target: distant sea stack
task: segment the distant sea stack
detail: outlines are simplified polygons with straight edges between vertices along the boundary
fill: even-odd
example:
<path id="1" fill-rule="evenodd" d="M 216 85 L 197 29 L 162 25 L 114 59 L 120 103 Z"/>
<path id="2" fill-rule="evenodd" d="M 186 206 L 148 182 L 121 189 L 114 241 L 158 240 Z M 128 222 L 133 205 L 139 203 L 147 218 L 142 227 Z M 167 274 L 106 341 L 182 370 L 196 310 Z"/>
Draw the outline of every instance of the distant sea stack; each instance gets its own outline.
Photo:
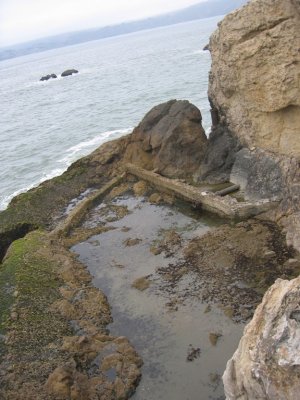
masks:
<path id="1" fill-rule="evenodd" d="M 70 70 L 66 70 L 60 75 L 63 77 L 70 76 L 74 74 L 78 73 L 78 70 L 74 69 L 68 69 Z"/>
<path id="2" fill-rule="evenodd" d="M 209 48 L 213 59 L 209 80 L 209 99 L 211 104 L 213 124 L 205 159 L 202 164 L 200 180 L 227 180 L 240 185 L 248 199 L 276 197 L 280 206 L 268 216 L 284 228 L 288 244 L 300 251 L 300 80 L 300 39 L 299 35 L 300 17 L 300 2 L 291 0 L 256 0 L 250 2 L 239 10 L 226 16 L 210 39 Z M 227 400 L 248 399 L 295 399 L 299 397 L 300 388 L 299 329 L 299 278 L 292 281 L 279 279 L 267 292 L 261 305 L 256 311 L 253 319 L 246 329 L 237 351 L 229 362 L 223 378 Z"/>
<path id="3" fill-rule="evenodd" d="M 61 77 L 65 77 L 70 76 L 74 74 L 77 74 L 79 71 L 75 69 L 69 69 L 62 72 Z M 54 79 L 57 78 L 57 75 L 53 73 L 41 77 L 40 80 L 41 81 L 46 81 L 50 79 Z"/>
<path id="4" fill-rule="evenodd" d="M 41 77 L 40 81 L 46 81 L 50 79 L 54 79 L 57 78 L 57 75 L 53 73 L 51 74 L 49 74 L 45 76 Z"/>

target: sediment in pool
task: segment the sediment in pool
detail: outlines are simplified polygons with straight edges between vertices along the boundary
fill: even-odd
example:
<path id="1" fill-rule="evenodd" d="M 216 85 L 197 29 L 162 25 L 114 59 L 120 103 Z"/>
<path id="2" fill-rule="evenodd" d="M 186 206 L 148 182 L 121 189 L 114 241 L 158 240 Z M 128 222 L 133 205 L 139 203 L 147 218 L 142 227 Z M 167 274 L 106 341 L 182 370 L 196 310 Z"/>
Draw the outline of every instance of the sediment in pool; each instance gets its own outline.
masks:
<path id="1" fill-rule="evenodd" d="M 77 244 L 72 248 L 94 277 L 93 281 L 107 296 L 112 309 L 113 322 L 109 327 L 112 334 L 127 336 L 142 357 L 144 362 L 142 379 L 133 398 L 141 400 L 196 399 L 200 393 L 203 398 L 212 399 L 223 398 L 223 389 L 220 377 L 241 336 L 244 324 L 233 322 L 217 304 L 210 305 L 195 294 L 201 291 L 201 280 L 196 279 L 195 271 L 187 266 L 177 269 L 175 265 L 183 261 L 184 257 L 183 249 L 193 238 L 201 236 L 225 222 L 216 217 L 195 211 L 189 206 L 174 206 L 150 204 L 144 197 L 123 196 L 102 204 L 92 211 L 83 226 L 88 229 L 101 225 L 109 224 L 113 229 L 91 237 L 87 241 Z M 219 337 L 214 346 L 210 338 L 213 333 Z M 169 271 L 174 266 L 175 275 Z"/>
<path id="2" fill-rule="evenodd" d="M 112 308 L 113 323 L 108 328 L 113 335 L 128 337 L 144 361 L 142 379 L 133 398 L 140 400 L 196 399 L 200 394 L 203 399 L 224 399 L 221 376 L 240 339 L 245 323 L 251 318 L 265 291 L 278 278 L 291 278 L 299 274 L 299 268 L 291 269 L 286 261 L 293 255 L 278 227 L 274 223 L 255 218 L 236 223 L 202 211 L 184 202 L 177 202 L 174 198 L 153 191 L 151 187 L 143 187 L 144 197 L 137 196 L 137 184 L 133 185 L 134 198 L 130 184 L 117 187 L 99 205 L 88 212 L 83 223 L 68 237 L 69 244 L 77 243 L 72 249 L 94 277 L 92 282 L 105 293 Z"/>

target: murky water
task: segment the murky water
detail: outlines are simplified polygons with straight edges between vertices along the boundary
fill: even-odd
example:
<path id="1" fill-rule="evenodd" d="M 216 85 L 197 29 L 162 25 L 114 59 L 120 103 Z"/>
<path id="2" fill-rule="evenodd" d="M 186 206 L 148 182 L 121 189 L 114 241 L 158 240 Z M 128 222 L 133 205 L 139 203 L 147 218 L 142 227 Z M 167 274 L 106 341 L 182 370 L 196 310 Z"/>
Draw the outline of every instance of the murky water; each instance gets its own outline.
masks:
<path id="1" fill-rule="evenodd" d="M 162 276 L 157 273 L 158 269 L 167 268 L 181 257 L 181 247 L 172 246 L 175 254 L 163 251 L 159 254 L 153 251 L 153 247 L 163 240 L 167 232 L 175 232 L 183 242 L 205 233 L 222 222 L 217 218 L 202 215 L 200 218 L 194 210 L 150 204 L 142 198 L 125 197 L 112 202 L 115 207 L 127 207 L 129 213 L 113 223 L 113 210 L 103 214 L 104 205 L 95 209 L 85 226 L 93 226 L 107 222 L 116 229 L 92 237 L 87 241 L 74 246 L 73 250 L 87 267 L 94 277 L 94 284 L 102 290 L 108 297 L 114 321 L 109 327 L 112 334 L 128 336 L 144 361 L 142 380 L 133 398 L 137 400 L 170 400 L 223 399 L 223 389 L 221 379 L 226 363 L 236 348 L 242 333 L 243 325 L 234 323 L 217 307 L 201 303 L 194 297 L 189 295 L 189 286 L 193 280 L 193 274 L 191 270 L 182 277 L 172 293 L 162 289 L 161 282 Z M 139 290 L 132 286 L 133 282 L 142 277 L 148 277 L 146 282 L 150 282 L 150 286 L 144 290 Z M 216 344 L 212 339 L 221 334 Z"/>

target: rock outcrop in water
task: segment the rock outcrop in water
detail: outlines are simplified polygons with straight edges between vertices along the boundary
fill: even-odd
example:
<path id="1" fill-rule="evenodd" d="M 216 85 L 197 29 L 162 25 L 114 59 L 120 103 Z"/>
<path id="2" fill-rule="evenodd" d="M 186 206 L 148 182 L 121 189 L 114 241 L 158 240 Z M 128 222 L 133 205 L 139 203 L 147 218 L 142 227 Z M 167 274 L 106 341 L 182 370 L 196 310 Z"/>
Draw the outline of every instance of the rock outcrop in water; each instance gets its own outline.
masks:
<path id="1" fill-rule="evenodd" d="M 57 75 L 53 73 L 51 74 L 49 74 L 45 76 L 41 77 L 40 81 L 46 81 L 50 79 L 54 79 L 57 78 Z"/>
<path id="2" fill-rule="evenodd" d="M 151 170 L 155 169 L 164 176 L 181 178 L 190 177 L 198 170 L 200 164 L 203 159 L 207 146 L 207 139 L 201 124 L 202 118 L 200 110 L 187 101 L 180 101 L 173 100 L 159 105 L 150 110 L 141 122 L 134 130 L 131 136 L 125 155 L 125 160 L 146 169 Z"/>
<path id="3" fill-rule="evenodd" d="M 78 73 L 78 70 L 74 69 L 68 69 L 70 70 L 66 70 L 60 75 L 63 77 L 69 76 L 74 74 Z"/>

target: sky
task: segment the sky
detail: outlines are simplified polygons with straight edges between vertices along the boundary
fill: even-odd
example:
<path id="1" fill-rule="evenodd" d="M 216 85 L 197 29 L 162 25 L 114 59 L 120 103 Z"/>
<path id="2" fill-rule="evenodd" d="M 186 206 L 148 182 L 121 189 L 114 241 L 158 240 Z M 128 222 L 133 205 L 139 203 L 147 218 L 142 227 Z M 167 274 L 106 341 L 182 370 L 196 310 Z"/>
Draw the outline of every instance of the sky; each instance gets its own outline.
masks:
<path id="1" fill-rule="evenodd" d="M 134 20 L 167 12 L 186 7 L 206 0 L 50 0 L 0 0 L 0 46 L 6 46 L 39 38 L 70 31 L 86 29 L 104 26 L 121 22 Z"/>

